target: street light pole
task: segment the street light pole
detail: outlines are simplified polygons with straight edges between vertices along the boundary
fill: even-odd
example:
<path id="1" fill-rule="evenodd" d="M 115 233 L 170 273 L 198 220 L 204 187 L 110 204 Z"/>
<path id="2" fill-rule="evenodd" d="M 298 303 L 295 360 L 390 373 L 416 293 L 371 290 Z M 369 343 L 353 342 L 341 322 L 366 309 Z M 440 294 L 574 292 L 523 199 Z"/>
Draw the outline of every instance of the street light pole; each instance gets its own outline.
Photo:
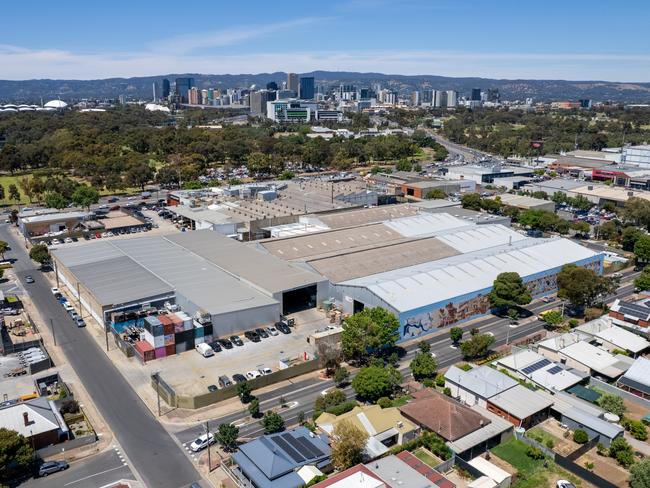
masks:
<path id="1" fill-rule="evenodd" d="M 210 474 L 211 470 L 211 467 L 210 440 L 209 422 L 207 420 L 205 425 L 206 431 L 207 450 L 208 458 L 208 471 Z"/>

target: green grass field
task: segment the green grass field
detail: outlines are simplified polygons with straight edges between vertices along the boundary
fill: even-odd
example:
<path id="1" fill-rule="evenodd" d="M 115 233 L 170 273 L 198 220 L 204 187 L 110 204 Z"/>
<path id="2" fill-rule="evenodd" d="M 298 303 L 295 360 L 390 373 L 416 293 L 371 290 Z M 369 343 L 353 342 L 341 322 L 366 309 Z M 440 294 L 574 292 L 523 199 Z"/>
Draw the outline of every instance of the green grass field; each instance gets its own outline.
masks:
<path id="1" fill-rule="evenodd" d="M 0 185 L 4 186 L 5 199 L 0 199 L 0 205 L 14 205 L 18 204 L 25 205 L 30 203 L 29 200 L 23 192 L 18 184 L 18 180 L 21 178 L 26 177 L 29 179 L 33 178 L 31 174 L 24 174 L 22 175 L 6 175 L 0 176 Z M 19 192 L 21 196 L 21 200 L 18 202 L 8 199 L 9 193 L 9 186 L 14 183 L 18 188 Z"/>
<path id="2" fill-rule="evenodd" d="M 413 453 L 419 460 L 433 468 L 443 461 L 433 456 L 423 448 L 420 448 L 413 452 Z"/>

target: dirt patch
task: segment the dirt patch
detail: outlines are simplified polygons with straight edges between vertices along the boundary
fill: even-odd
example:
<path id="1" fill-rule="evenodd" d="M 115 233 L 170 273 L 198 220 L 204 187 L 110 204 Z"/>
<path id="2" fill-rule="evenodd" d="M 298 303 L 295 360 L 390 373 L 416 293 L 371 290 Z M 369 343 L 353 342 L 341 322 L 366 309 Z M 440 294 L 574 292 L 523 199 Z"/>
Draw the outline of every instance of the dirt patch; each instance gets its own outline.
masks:
<path id="1" fill-rule="evenodd" d="M 649 409 L 629 400 L 624 401 L 627 410 L 625 413 L 625 417 L 636 420 L 640 420 L 649 413 Z"/>
<path id="2" fill-rule="evenodd" d="M 628 486 L 629 474 L 626 470 L 619 466 L 617 462 L 613 459 L 608 457 L 598 455 L 595 448 L 594 448 L 576 460 L 575 463 L 585 468 L 585 463 L 593 463 L 594 467 L 593 472 L 604 479 L 620 487 Z"/>
<path id="3" fill-rule="evenodd" d="M 549 434 L 554 438 L 555 444 L 553 450 L 561 455 L 566 456 L 577 449 L 579 445 L 573 441 L 571 436 L 565 438 L 564 435 L 568 430 L 560 426 L 560 423 L 554 419 L 548 419 L 535 427 L 538 428 Z"/>

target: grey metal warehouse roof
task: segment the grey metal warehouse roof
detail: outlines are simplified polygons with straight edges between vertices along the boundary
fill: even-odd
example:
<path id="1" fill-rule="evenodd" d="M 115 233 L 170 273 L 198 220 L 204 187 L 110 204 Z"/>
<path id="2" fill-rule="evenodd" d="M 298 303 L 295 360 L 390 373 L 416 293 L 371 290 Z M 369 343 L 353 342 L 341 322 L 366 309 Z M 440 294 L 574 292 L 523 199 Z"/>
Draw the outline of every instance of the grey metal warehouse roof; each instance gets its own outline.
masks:
<path id="1" fill-rule="evenodd" d="M 317 274 L 290 264 L 276 257 L 211 231 L 205 230 L 166 236 L 167 240 L 195 253 L 220 268 L 270 293 L 276 293 L 325 281 L 323 277 Z"/>
<path id="2" fill-rule="evenodd" d="M 126 303 L 146 297 L 154 297 L 173 293 L 173 288 L 167 283 L 153 275 L 130 258 L 124 255 L 92 263 L 81 264 L 76 266 L 69 267 L 70 270 L 85 287 L 89 289 L 98 301 L 104 306 Z"/>
<path id="3" fill-rule="evenodd" d="M 155 275 L 169 283 L 180 293 L 196 305 L 212 314 L 217 314 L 270 305 L 278 302 L 242 282 L 201 257 L 166 239 L 156 237 L 120 240 L 112 243 Z"/>
<path id="4" fill-rule="evenodd" d="M 246 284 L 194 253 L 162 237 L 144 237 L 121 240 L 103 241 L 54 251 L 55 258 L 74 273 L 95 296 L 104 305 L 144 299 L 161 294 L 160 282 L 166 284 L 165 290 L 175 290 L 197 306 L 212 314 L 216 314 L 271 305 L 277 301 Z"/>

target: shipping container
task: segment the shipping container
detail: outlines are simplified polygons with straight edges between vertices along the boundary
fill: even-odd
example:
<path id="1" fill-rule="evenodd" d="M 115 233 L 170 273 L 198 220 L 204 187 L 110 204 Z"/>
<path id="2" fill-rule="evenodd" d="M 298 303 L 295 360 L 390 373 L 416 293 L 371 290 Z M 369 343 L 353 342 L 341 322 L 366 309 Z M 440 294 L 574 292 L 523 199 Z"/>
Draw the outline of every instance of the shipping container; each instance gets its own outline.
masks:
<path id="1" fill-rule="evenodd" d="M 183 320 L 183 329 L 187 331 L 187 330 L 191 330 L 193 327 L 192 318 L 186 313 L 181 311 L 177 313 L 177 316 Z"/>
<path id="2" fill-rule="evenodd" d="M 205 324 L 204 327 L 204 335 L 213 335 L 213 325 L 211 324 Z"/>
<path id="3" fill-rule="evenodd" d="M 135 343 L 134 348 L 138 354 L 142 357 L 144 362 L 146 362 L 155 359 L 155 351 L 153 347 L 148 343 L 143 341 L 139 341 Z"/>
<path id="4" fill-rule="evenodd" d="M 156 359 L 163 358 L 166 356 L 166 349 L 165 347 L 155 348 L 155 357 Z"/>
<path id="5" fill-rule="evenodd" d="M 170 345 L 175 344 L 175 338 L 174 334 L 164 335 L 164 345 L 166 346 Z"/>
<path id="6" fill-rule="evenodd" d="M 213 336 L 211 335 L 205 335 L 204 338 L 204 342 L 209 343 L 211 343 L 213 340 Z"/>
<path id="7" fill-rule="evenodd" d="M 164 333 L 166 336 L 174 333 L 174 326 L 170 318 L 166 315 L 160 315 L 159 314 L 158 319 L 161 323 L 163 325 Z"/>
<path id="8" fill-rule="evenodd" d="M 204 337 L 205 334 L 204 327 L 200 325 L 198 327 L 195 322 L 194 335 L 195 338 L 200 337 Z"/>
<path id="9" fill-rule="evenodd" d="M 175 344 L 170 344 L 172 345 L 167 345 L 165 346 L 166 352 L 166 356 L 171 356 L 176 354 L 176 348 Z"/>
<path id="10" fill-rule="evenodd" d="M 204 337 L 195 337 L 194 342 L 195 346 L 202 343 L 205 343 Z"/>
<path id="11" fill-rule="evenodd" d="M 158 329 L 162 330 L 162 325 L 158 319 L 154 316 L 147 316 L 144 320 L 144 328 L 148 331 L 152 333 L 152 335 L 162 335 L 160 334 L 154 334 L 153 330 Z"/>
<path id="12" fill-rule="evenodd" d="M 153 345 L 155 349 L 160 348 L 165 346 L 165 337 L 162 335 L 158 335 L 160 336 L 154 336 L 154 340 Z"/>
<path id="13" fill-rule="evenodd" d="M 184 331 L 184 324 L 182 319 L 175 314 L 170 314 L 169 317 L 172 322 L 174 326 L 174 333 L 179 333 Z"/>
<path id="14" fill-rule="evenodd" d="M 190 331 L 184 331 L 180 333 L 175 334 L 175 340 L 176 344 L 183 342 L 187 342 L 189 340 L 193 339 L 194 335 L 194 331 L 192 330 L 188 330 Z"/>

